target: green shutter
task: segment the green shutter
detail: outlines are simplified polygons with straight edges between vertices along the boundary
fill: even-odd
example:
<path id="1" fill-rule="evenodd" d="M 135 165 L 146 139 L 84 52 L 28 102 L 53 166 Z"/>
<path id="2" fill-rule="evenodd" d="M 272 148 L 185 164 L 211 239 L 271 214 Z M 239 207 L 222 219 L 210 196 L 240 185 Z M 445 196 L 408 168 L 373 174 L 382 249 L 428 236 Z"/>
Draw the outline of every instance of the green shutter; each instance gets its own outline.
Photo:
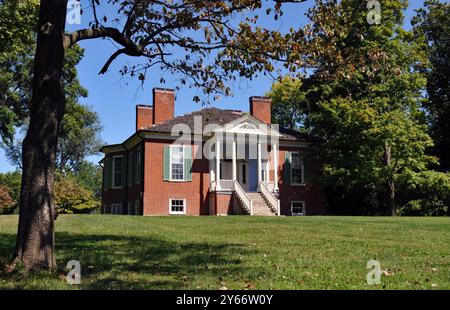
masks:
<path id="1" fill-rule="evenodd" d="M 140 167 L 140 162 L 141 154 L 139 147 L 136 152 L 136 183 L 140 183 L 140 172 L 141 174 Z"/>
<path id="2" fill-rule="evenodd" d="M 307 184 L 311 182 L 311 162 L 310 158 L 305 157 L 301 158 L 303 159 L 304 177 L 304 183 Z"/>
<path id="3" fill-rule="evenodd" d="M 114 159 L 112 158 L 110 158 L 109 161 L 109 167 L 108 172 L 109 176 L 109 180 L 108 185 L 109 183 L 109 188 L 112 188 L 113 186 L 113 181 L 114 177 L 113 172 Z"/>
<path id="4" fill-rule="evenodd" d="M 170 146 L 164 146 L 164 155 L 163 174 L 163 179 L 165 180 L 169 180 L 170 178 Z"/>
<path id="5" fill-rule="evenodd" d="M 126 179 L 127 174 L 126 173 L 127 161 L 127 157 L 125 154 L 122 158 L 122 187 L 126 187 L 126 180 L 127 178 Z"/>
<path id="6" fill-rule="evenodd" d="M 287 152 L 286 150 L 285 155 L 284 174 L 284 180 L 283 180 L 285 184 L 290 184 L 291 182 L 291 152 Z"/>
<path id="7" fill-rule="evenodd" d="M 190 146 L 188 146 L 184 148 L 184 171 L 185 181 L 192 181 L 192 147 Z"/>
<path id="8" fill-rule="evenodd" d="M 109 187 L 109 172 L 108 174 L 109 168 L 109 158 L 107 157 L 105 157 L 104 167 L 103 171 L 104 175 L 103 183 L 104 182 L 103 186 L 106 191 Z"/>

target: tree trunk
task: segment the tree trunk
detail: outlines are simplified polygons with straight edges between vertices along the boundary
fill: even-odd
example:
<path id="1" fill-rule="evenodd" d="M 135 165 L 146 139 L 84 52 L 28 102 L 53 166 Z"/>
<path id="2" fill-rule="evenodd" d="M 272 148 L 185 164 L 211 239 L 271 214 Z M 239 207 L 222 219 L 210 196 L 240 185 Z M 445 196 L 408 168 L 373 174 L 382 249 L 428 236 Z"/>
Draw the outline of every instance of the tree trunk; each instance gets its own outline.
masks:
<path id="1" fill-rule="evenodd" d="M 395 190 L 395 186 L 393 178 L 393 176 L 388 176 L 388 179 L 386 183 L 387 185 L 387 200 L 388 214 L 392 216 L 396 216 L 396 205 Z M 386 144 L 385 147 L 385 164 L 389 171 L 390 168 L 391 160 L 391 149 L 390 145 Z"/>
<path id="2" fill-rule="evenodd" d="M 53 199 L 53 190 L 56 150 L 60 124 L 65 110 L 65 99 L 61 87 L 61 79 L 64 57 L 63 37 L 65 29 L 65 23 L 67 0 L 41 0 L 39 18 L 37 42 L 33 72 L 33 89 L 30 110 L 30 121 L 28 130 L 23 143 L 22 159 L 23 167 L 20 200 L 19 226 L 17 235 L 15 256 L 13 263 L 21 261 L 26 270 L 47 269 L 54 270 L 56 266 L 54 251 L 54 227 L 55 211 Z"/>
<path id="3" fill-rule="evenodd" d="M 394 182 L 390 181 L 388 181 L 387 184 L 387 200 L 389 215 L 394 216 L 396 215 L 396 205 L 395 190 L 395 186 Z"/>

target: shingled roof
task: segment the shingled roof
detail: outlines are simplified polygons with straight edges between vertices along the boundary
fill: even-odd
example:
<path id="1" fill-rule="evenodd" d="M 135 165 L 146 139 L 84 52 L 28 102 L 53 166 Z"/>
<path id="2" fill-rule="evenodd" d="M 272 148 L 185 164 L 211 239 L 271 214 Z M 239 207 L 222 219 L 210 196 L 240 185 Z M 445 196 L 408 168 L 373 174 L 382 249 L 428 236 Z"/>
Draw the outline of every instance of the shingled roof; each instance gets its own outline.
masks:
<path id="1" fill-rule="evenodd" d="M 143 128 L 144 130 L 158 132 L 171 132 L 173 127 L 178 124 L 186 124 L 194 132 L 194 123 L 197 116 L 202 118 L 197 118 L 198 126 L 202 125 L 202 131 L 206 125 L 211 124 L 216 124 L 222 126 L 239 118 L 245 114 L 243 112 L 234 110 L 225 110 L 214 108 L 205 108 L 198 111 L 193 112 L 182 115 L 155 125 L 150 126 Z"/>
<path id="2" fill-rule="evenodd" d="M 233 121 L 238 119 L 247 114 L 241 111 L 220 109 L 211 107 L 212 108 L 206 108 L 193 112 L 182 115 L 155 125 L 145 127 L 143 130 L 154 132 L 171 132 L 173 127 L 178 124 L 186 124 L 193 132 L 194 130 L 195 121 L 199 122 L 197 126 L 202 126 L 202 130 L 209 124 L 216 124 L 220 126 L 223 126 Z M 291 130 L 279 127 L 279 131 L 282 135 L 281 140 L 299 141 L 313 141 L 313 139 L 307 135 Z"/>

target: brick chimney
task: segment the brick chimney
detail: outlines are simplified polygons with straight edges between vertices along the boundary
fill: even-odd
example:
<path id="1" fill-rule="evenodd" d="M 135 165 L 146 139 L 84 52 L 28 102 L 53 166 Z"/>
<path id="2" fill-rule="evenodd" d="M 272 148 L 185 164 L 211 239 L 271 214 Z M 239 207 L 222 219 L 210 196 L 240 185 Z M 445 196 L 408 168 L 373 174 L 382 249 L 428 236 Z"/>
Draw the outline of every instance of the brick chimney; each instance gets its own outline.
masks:
<path id="1" fill-rule="evenodd" d="M 267 124 L 271 124 L 271 99 L 267 97 L 266 97 L 253 96 L 249 98 L 250 104 L 250 114 L 261 121 Z"/>
<path id="2" fill-rule="evenodd" d="M 175 98 L 173 89 L 161 88 L 153 88 L 153 124 L 158 124 L 164 121 L 174 118 L 174 102 Z"/>
<path id="3" fill-rule="evenodd" d="M 153 107 L 148 105 L 136 105 L 136 131 L 152 125 L 153 123 Z"/>

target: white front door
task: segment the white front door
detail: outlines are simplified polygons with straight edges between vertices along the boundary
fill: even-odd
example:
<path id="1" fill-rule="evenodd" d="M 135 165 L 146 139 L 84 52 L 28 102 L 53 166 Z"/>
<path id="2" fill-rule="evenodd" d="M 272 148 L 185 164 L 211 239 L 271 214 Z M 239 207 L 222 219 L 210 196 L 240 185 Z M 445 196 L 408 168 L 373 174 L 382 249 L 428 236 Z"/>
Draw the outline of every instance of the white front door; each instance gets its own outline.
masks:
<path id="1" fill-rule="evenodd" d="M 248 179 L 249 181 L 248 172 L 248 164 L 244 162 L 239 162 L 238 165 L 238 176 L 237 178 L 239 183 L 244 190 L 244 191 L 248 191 Z"/>

